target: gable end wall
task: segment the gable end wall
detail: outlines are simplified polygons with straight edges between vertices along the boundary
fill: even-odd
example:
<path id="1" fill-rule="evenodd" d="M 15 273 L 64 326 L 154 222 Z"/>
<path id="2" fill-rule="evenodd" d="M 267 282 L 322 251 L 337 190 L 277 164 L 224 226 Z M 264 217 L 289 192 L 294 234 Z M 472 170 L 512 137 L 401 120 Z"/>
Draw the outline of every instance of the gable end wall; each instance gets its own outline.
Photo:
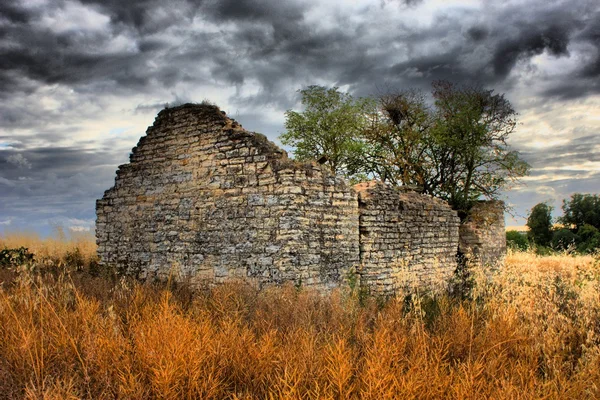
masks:
<path id="1" fill-rule="evenodd" d="M 349 269 L 358 264 L 358 219 L 356 195 L 345 182 L 312 163 L 300 164 L 287 159 L 287 155 L 263 136 L 245 131 L 235 122 L 225 117 L 215 106 L 183 106 L 162 111 L 132 153 L 130 163 L 119 167 L 115 184 L 97 203 L 97 232 L 98 252 L 102 261 L 144 278 L 173 275 L 195 281 L 220 282 L 233 278 L 249 279 L 259 284 L 291 282 L 327 288 L 339 285 Z"/>

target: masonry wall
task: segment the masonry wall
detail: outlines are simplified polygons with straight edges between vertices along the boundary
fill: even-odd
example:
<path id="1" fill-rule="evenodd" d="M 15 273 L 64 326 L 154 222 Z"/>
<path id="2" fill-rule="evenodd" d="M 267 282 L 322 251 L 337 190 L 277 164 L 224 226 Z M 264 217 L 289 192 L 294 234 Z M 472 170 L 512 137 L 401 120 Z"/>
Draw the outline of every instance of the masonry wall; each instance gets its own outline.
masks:
<path id="1" fill-rule="evenodd" d="M 473 206 L 464 222 L 460 225 L 460 244 L 459 248 L 460 252 L 468 258 L 484 264 L 492 264 L 496 263 L 502 259 L 506 252 L 506 240 L 504 214 L 504 203 L 500 201 L 480 201 Z"/>
<path id="2" fill-rule="evenodd" d="M 383 294 L 392 294 L 408 287 L 436 287 L 445 286 L 457 267 L 456 258 L 458 243 L 459 217 L 444 201 L 413 192 L 408 192 L 376 182 L 355 185 L 359 197 L 360 227 L 361 283 L 370 288 L 372 292 Z"/>
<path id="3" fill-rule="evenodd" d="M 333 176 L 315 163 L 300 164 L 287 159 L 287 155 L 261 135 L 247 132 L 213 105 L 186 105 L 161 111 L 147 133 L 133 150 L 129 163 L 119 167 L 115 184 L 97 203 L 97 232 L 98 252 L 103 263 L 114 265 L 142 278 L 174 274 L 179 277 L 189 277 L 192 281 L 221 282 L 230 278 L 250 279 L 259 284 L 291 282 L 325 288 L 340 285 L 349 270 L 359 263 L 358 203 L 355 192 L 342 180 Z"/>
<path id="4" fill-rule="evenodd" d="M 445 202 L 420 194 L 371 182 L 352 187 L 316 163 L 299 163 L 288 159 L 286 153 L 259 134 L 248 132 L 213 105 L 188 105 L 162 110 L 132 152 L 129 163 L 119 167 L 114 185 L 97 203 L 96 236 L 101 262 L 142 278 L 164 278 L 172 274 L 176 279 L 189 279 L 193 282 L 218 283 L 230 279 L 250 280 L 259 285 L 288 282 L 325 289 L 341 285 L 354 269 L 358 272 L 361 284 L 380 294 L 392 294 L 409 286 L 431 287 L 446 284 L 457 266 L 456 256 L 459 249 L 459 217 Z M 506 247 L 501 203 L 478 203 L 460 229 L 460 251 L 475 255 L 485 261 L 496 260 L 503 255 Z"/>

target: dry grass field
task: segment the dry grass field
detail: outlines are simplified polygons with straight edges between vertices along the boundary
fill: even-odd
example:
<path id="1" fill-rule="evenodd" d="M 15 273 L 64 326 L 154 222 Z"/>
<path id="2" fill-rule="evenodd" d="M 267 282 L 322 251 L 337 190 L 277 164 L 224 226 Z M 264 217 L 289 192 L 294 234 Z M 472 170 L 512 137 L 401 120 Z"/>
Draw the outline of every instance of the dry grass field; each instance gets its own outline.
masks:
<path id="1" fill-rule="evenodd" d="M 473 268 L 474 288 L 467 300 L 445 295 L 429 296 L 416 294 L 383 302 L 346 288 L 326 296 L 290 286 L 258 292 L 244 284 L 230 284 L 194 293 L 184 286 L 135 283 L 96 268 L 93 243 L 87 237 L 71 240 L 40 240 L 30 236 L 0 237 L 0 249 L 26 246 L 37 255 L 34 262 L 0 269 L 0 398 L 72 399 L 81 398 L 102 399 L 125 398 L 334 399 L 451 398 L 455 399 L 600 398 L 600 263 L 591 256 L 560 256 L 540 257 L 526 253 L 510 253 L 504 268 L 490 275 Z"/>

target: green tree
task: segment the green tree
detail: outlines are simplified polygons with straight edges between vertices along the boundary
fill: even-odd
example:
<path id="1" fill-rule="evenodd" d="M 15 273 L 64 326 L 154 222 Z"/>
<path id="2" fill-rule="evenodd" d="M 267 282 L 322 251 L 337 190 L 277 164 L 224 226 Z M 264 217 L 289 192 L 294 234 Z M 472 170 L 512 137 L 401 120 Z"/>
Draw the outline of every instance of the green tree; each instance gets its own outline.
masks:
<path id="1" fill-rule="evenodd" d="M 580 228 L 578 229 L 577 234 L 578 239 L 579 239 L 577 247 L 579 251 L 586 253 L 595 251 L 596 249 L 600 248 L 600 231 L 595 227 L 589 224 L 585 224 Z"/>
<path id="2" fill-rule="evenodd" d="M 421 187 L 425 193 L 444 199 L 463 217 L 475 201 L 482 197 L 496 199 L 500 191 L 519 178 L 527 174 L 530 166 L 507 144 L 507 139 L 516 127 L 516 112 L 504 96 L 477 86 L 458 86 L 446 81 L 435 81 L 433 87 L 434 107 L 428 107 L 424 96 L 420 91 L 409 90 L 386 94 L 379 97 L 379 110 L 377 122 L 371 125 L 365 136 L 367 146 L 363 147 L 366 151 L 365 160 L 367 164 L 365 171 L 395 185 L 416 185 Z"/>
<path id="3" fill-rule="evenodd" d="M 563 217 L 560 218 L 560 222 L 569 227 L 573 226 L 577 230 L 582 228 L 586 223 L 600 230 L 600 197 L 597 195 L 576 193 L 571 196 L 570 200 L 565 199 L 562 206 L 563 212 Z"/>
<path id="4" fill-rule="evenodd" d="M 551 215 L 553 208 L 546 203 L 538 203 L 532 208 L 526 224 L 529 228 L 528 235 L 532 242 L 541 246 L 548 246 L 552 240 L 553 236 L 552 231 L 552 219 Z"/>
<path id="5" fill-rule="evenodd" d="M 432 128 L 433 155 L 435 174 L 435 182 L 431 193 L 446 200 L 458 211 L 467 211 L 475 201 L 482 196 L 491 199 L 497 198 L 500 191 L 519 178 L 527 174 L 530 166 L 519 157 L 518 152 L 510 149 L 507 140 L 516 127 L 516 113 L 509 101 L 501 94 L 494 94 L 493 90 L 487 90 L 477 86 L 458 86 L 446 81 L 434 81 L 432 94 L 435 101 L 435 123 Z"/>
<path id="6" fill-rule="evenodd" d="M 579 240 L 578 236 L 570 230 L 565 228 L 554 231 L 552 237 L 552 248 L 556 250 L 566 250 L 570 248 L 574 248 Z"/>
<path id="7" fill-rule="evenodd" d="M 515 230 L 511 230 L 506 232 L 506 236 L 507 246 L 514 249 L 523 251 L 527 250 L 528 246 L 528 241 L 526 236 L 520 232 Z"/>
<path id="8" fill-rule="evenodd" d="M 424 94 L 416 89 L 382 94 L 378 99 L 378 112 L 373 115 L 372 122 L 364 133 L 365 142 L 363 159 L 362 171 L 378 178 L 393 185 L 412 185 L 421 187 L 425 193 L 430 193 L 432 168 L 431 161 L 431 145 L 429 131 L 432 124 L 432 113 L 426 103 Z"/>
<path id="9" fill-rule="evenodd" d="M 286 132 L 281 137 L 282 143 L 294 147 L 294 156 L 299 159 L 316 159 L 329 166 L 333 172 L 350 177 L 362 176 L 375 177 L 394 185 L 420 186 L 424 193 L 445 199 L 463 217 L 475 201 L 482 197 L 493 199 L 512 182 L 528 172 L 529 166 L 507 145 L 507 139 L 516 127 L 516 113 L 505 96 L 474 86 L 457 86 L 445 81 L 433 82 L 434 107 L 428 106 L 424 94 L 416 89 L 393 92 L 379 96 L 377 103 L 372 99 L 357 99 L 334 88 L 330 89 L 320 86 L 312 86 L 300 91 L 305 109 L 302 113 L 288 110 L 286 114 Z"/>
<path id="10" fill-rule="evenodd" d="M 339 91 L 337 87 L 329 88 L 313 85 L 299 91 L 304 109 L 301 113 L 290 110 L 286 111 L 285 132 L 280 137 L 283 144 L 294 147 L 294 155 L 296 159 L 303 160 L 314 159 L 328 166 L 333 173 L 349 177 L 357 172 L 356 164 L 362 155 L 364 142 L 361 137 L 369 122 L 369 115 L 373 112 L 374 106 L 373 100 L 366 98 L 353 98 L 350 94 Z"/>

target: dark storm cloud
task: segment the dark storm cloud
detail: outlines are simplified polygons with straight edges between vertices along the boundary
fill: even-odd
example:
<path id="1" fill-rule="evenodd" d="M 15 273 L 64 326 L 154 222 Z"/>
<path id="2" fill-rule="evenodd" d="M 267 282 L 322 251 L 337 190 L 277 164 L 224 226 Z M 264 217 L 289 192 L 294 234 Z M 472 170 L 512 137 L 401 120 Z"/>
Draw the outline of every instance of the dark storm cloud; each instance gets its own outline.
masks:
<path id="1" fill-rule="evenodd" d="M 489 32 L 486 27 L 480 26 L 473 26 L 467 30 L 467 34 L 470 39 L 476 42 L 482 41 L 483 40 L 488 36 Z"/>
<path id="2" fill-rule="evenodd" d="M 81 0 L 82 4 L 89 5 L 110 16 L 112 24 L 117 28 L 124 27 L 131 27 L 143 34 L 151 34 L 159 32 L 175 25 L 181 24 L 183 19 L 186 22 L 191 21 L 198 11 L 203 2 L 202 0 L 172 0 L 168 1 L 154 0 Z"/>
<path id="3" fill-rule="evenodd" d="M 347 85 L 360 94 L 371 94 L 376 86 L 417 86 L 426 89 L 433 79 L 446 79 L 458 82 L 478 82 L 492 87 L 506 79 L 520 61 L 526 62 L 534 56 L 546 52 L 555 57 L 569 57 L 569 44 L 594 43 L 593 34 L 582 35 L 594 21 L 579 13 L 586 10 L 591 6 L 570 7 L 565 1 L 546 8 L 539 2 L 530 10 L 512 6 L 484 18 L 470 26 L 465 26 L 460 13 L 439 16 L 431 27 L 417 31 L 399 24 L 377 36 L 377 43 L 361 41 L 361 33 L 374 33 L 378 22 L 369 20 L 353 26 L 343 15 L 338 16 L 337 29 L 320 29 L 310 25 L 302 18 L 297 6 L 283 9 L 275 5 L 269 8 L 259 7 L 247 13 L 225 7 L 214 15 L 223 20 L 234 20 L 240 24 L 230 43 L 233 48 L 237 47 L 246 58 L 221 63 L 213 69 L 214 76 L 235 85 L 243 83 L 249 78 L 259 79 L 263 92 L 242 100 L 269 103 L 290 100 L 285 96 L 277 95 L 282 89 L 277 82 L 294 80 L 300 84 L 310 84 L 309 77 L 314 81 L 325 80 L 337 85 Z M 581 82 L 580 89 L 571 95 L 585 96 L 595 91 L 597 86 L 577 77 L 594 73 L 597 64 L 591 63 L 566 76 L 560 81 L 569 80 L 571 88 Z M 559 82 L 554 82 L 546 92 L 547 96 L 567 96 Z M 423 42 L 447 43 L 428 53 L 419 52 Z M 391 51 L 374 51 L 378 46 L 393 49 L 399 46 L 407 48 L 404 54 Z M 469 59 L 478 61 L 472 65 L 463 61 Z M 251 24 L 260 19 L 261 24 Z"/>
<path id="4" fill-rule="evenodd" d="M 22 7 L 17 3 L 5 2 L 0 2 L 0 21 L 4 20 L 11 21 L 15 23 L 25 23 L 29 22 L 32 16 L 32 12 L 27 10 Z"/>
<path id="5" fill-rule="evenodd" d="M 287 21 L 291 23 L 302 19 L 304 12 L 306 6 L 299 2 L 291 1 L 265 0 L 213 0 L 206 2 L 205 11 L 211 15 L 215 20 L 220 21 L 232 20 L 237 21 L 259 21 L 273 23 Z"/>
<path id="6" fill-rule="evenodd" d="M 154 86 L 168 88 L 181 81 L 200 82 L 210 79 L 233 85 L 242 85 L 255 79 L 260 85 L 258 92 L 244 100 L 273 104 L 289 101 L 289 97 L 280 94 L 290 86 L 325 81 L 349 86 L 361 92 L 382 84 L 427 86 L 433 79 L 448 79 L 459 82 L 476 80 L 484 84 L 494 85 L 506 78 L 517 64 L 545 51 L 556 57 L 567 57 L 573 44 L 598 45 L 598 18 L 586 16 L 595 3 L 588 1 L 573 5 L 565 1 L 549 4 L 534 1 L 529 7 L 513 5 L 494 9 L 489 15 L 482 14 L 475 18 L 467 10 L 437 15 L 432 25 L 418 28 L 399 22 L 383 30 L 377 18 L 384 18 L 385 13 L 356 22 L 341 10 L 332 16 L 334 23 L 329 26 L 317 26 L 315 21 L 306 19 L 307 12 L 319 13 L 319 4 L 270 0 L 181 0 L 170 4 L 157 0 L 110 1 L 84 0 L 80 3 L 110 18 L 110 28 L 99 32 L 84 31 L 54 32 L 38 24 L 42 14 L 65 7 L 65 2 L 51 3 L 46 11 L 5 5 L 0 11 L 9 24 L 1 24 L 7 46 L 0 49 L 0 80 L 9 91 L 23 91 L 23 77 L 47 84 L 60 83 L 77 87 L 92 86 L 97 90 L 121 90 L 142 91 Z M 599 74 L 600 53 L 568 78 L 573 86 Z M 107 44 L 119 34 L 132 43 L 128 50 L 114 50 Z M 209 34 L 197 31 L 191 23 L 195 20 L 219 26 L 218 33 Z M 575 96 L 565 86 L 555 82 L 547 90 L 547 95 Z M 584 95 L 597 89 L 592 85 L 581 85 Z M 209 76 L 197 70 L 199 65 L 208 66 Z M 419 8 L 418 2 L 409 1 L 402 4 Z M 470 65 L 464 61 L 472 58 L 478 62 Z M 446 41 L 446 45 L 426 45 Z M 425 45 L 432 49 L 424 53 Z"/>
<path id="7" fill-rule="evenodd" d="M 25 150 L 0 150 L 0 168 L 3 178 L 14 181 L 23 176 L 34 178 L 41 174 L 53 174 L 60 178 L 67 177 L 83 171 L 92 171 L 96 168 L 108 165 L 112 166 L 119 161 L 125 161 L 127 152 L 122 149 L 111 149 L 109 145 L 104 149 L 89 150 L 81 147 L 67 146 L 68 147 L 38 148 L 32 148 Z"/>
<path id="8" fill-rule="evenodd" d="M 552 188 L 557 199 L 567 198 L 572 192 L 596 192 L 600 189 L 597 184 L 600 180 L 600 172 L 591 167 L 588 163 L 600 163 L 600 137 L 595 134 L 572 138 L 568 143 L 547 147 L 542 150 L 529 149 L 522 151 L 521 155 L 532 167 L 528 180 L 529 192 L 540 190 L 545 193 L 548 187 Z M 541 198 L 536 198 L 539 202 Z"/>
<path id="9" fill-rule="evenodd" d="M 110 36 L 104 33 L 80 35 L 66 34 L 56 34 L 44 29 L 35 30 L 24 27 L 14 27 L 9 35 L 10 46 L 0 48 L 0 80 L 5 82 L 16 91 L 21 91 L 29 86 L 24 83 L 24 78 L 46 84 L 84 85 L 98 81 L 110 81 L 120 86 L 134 88 L 141 88 L 148 84 L 151 77 L 146 73 L 143 67 L 144 60 L 137 57 L 135 53 L 117 52 L 111 52 L 101 53 L 89 52 L 88 48 L 101 47 L 103 43 L 109 40 Z M 10 92 L 2 91 L 1 97 L 9 96 Z"/>
<path id="10" fill-rule="evenodd" d="M 543 95 L 548 98 L 557 98 L 563 100 L 573 100 L 586 97 L 588 94 L 600 93 L 600 83 L 597 79 L 582 77 L 578 74 L 575 76 L 568 76 L 563 80 L 551 84 L 549 88 L 544 91 Z"/>
<path id="11" fill-rule="evenodd" d="M 127 153 L 125 149 L 116 149 L 106 145 L 104 149 L 89 150 L 79 147 L 33 148 L 20 151 L 0 150 L 0 190 L 2 194 L 0 204 L 0 216 L 4 219 L 17 220 L 22 227 L 29 226 L 39 230 L 53 221 L 67 221 L 73 219 L 90 222 L 94 219 L 93 204 L 113 182 L 115 165 L 125 161 Z"/>
<path id="12" fill-rule="evenodd" d="M 520 58 L 528 58 L 541 54 L 546 50 L 552 55 L 557 56 L 568 55 L 567 46 L 569 42 L 569 27 L 556 25 L 547 27 L 543 30 L 537 32 L 535 27 L 530 31 L 526 31 L 515 38 L 499 42 L 495 50 L 493 61 L 494 73 L 502 77 L 506 76 L 512 69 Z"/>
<path id="13" fill-rule="evenodd" d="M 595 46 L 595 56 L 591 62 L 582 68 L 582 76 L 586 78 L 596 78 L 600 76 L 600 12 L 597 12 L 592 16 L 591 21 L 581 33 L 579 37 L 581 40 L 586 41 Z"/>
<path id="14" fill-rule="evenodd" d="M 104 0 L 100 1 L 96 0 L 82 0 L 82 4 L 87 4 L 98 8 L 109 15 L 113 24 L 121 24 L 133 26 L 137 28 L 144 28 L 149 18 L 160 3 L 155 0 L 130 0 L 126 1 L 116 0 Z"/>
<path id="15" fill-rule="evenodd" d="M 595 61 L 592 62 L 585 66 L 582 70 L 582 76 L 586 78 L 595 78 L 599 76 L 600 76 L 600 50 L 599 48 Z"/>
<path id="16" fill-rule="evenodd" d="M 0 29 L 4 45 L 0 47 L 0 82 L 4 85 L 0 97 L 10 97 L 11 93 L 25 93 L 32 90 L 31 81 L 46 84 L 61 84 L 85 91 L 85 87 L 101 88 L 111 92 L 115 90 L 144 91 L 155 82 L 167 86 L 180 78 L 174 71 L 178 68 L 160 61 L 160 56 L 175 50 L 168 39 L 150 36 L 156 32 L 161 32 L 184 19 L 188 21 L 194 16 L 181 11 L 165 14 L 166 5 L 160 2 L 88 2 L 89 6 L 101 13 L 100 18 L 105 11 L 111 18 L 111 25 L 106 29 L 100 30 L 86 29 L 85 24 L 77 28 L 58 30 L 50 28 L 42 22 L 44 17 L 64 14 L 67 2 L 50 3 L 45 11 L 21 8 L 19 12 L 4 13 L 5 21 L 0 20 Z M 210 50 L 210 46 L 200 41 L 197 45 Z M 143 15 L 136 12 L 137 8 L 145 8 Z M 114 46 L 114 40 L 128 45 Z M 154 16 L 146 21 L 144 15 Z M 192 5 L 188 2 L 180 2 L 185 6 Z M 144 28 L 144 32 L 140 33 L 135 30 Z M 156 12 L 163 17 L 156 17 Z"/>
<path id="17" fill-rule="evenodd" d="M 50 52 L 45 53 L 33 50 L 28 52 L 20 49 L 0 52 L 0 70 L 19 70 L 27 74 L 29 78 L 37 80 L 48 84 L 63 83 L 75 85 L 99 79 L 109 79 L 119 85 L 127 87 L 143 87 L 148 84 L 150 77 L 137 71 L 141 66 L 137 65 L 138 61 L 136 55 L 118 54 L 94 55 L 63 52 L 58 56 Z"/>

